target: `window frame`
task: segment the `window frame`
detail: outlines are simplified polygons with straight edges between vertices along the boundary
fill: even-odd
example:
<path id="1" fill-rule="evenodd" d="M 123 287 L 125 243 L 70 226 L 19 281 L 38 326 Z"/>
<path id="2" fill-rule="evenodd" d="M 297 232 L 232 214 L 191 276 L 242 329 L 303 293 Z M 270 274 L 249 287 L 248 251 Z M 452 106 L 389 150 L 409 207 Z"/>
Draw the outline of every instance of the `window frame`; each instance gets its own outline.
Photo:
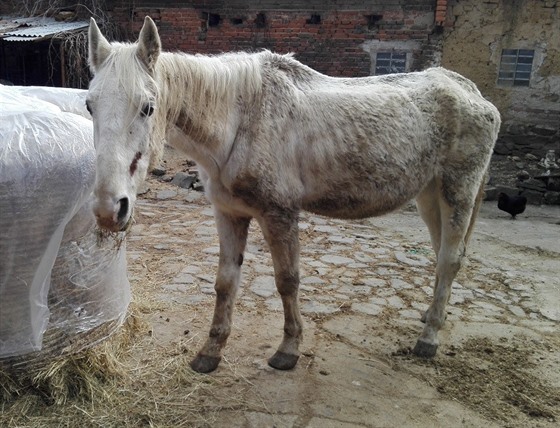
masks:
<path id="1" fill-rule="evenodd" d="M 407 72 L 408 54 L 407 52 L 394 50 L 380 50 L 376 52 L 375 62 L 374 75 L 378 76 L 382 75 L 398 73 L 403 73 Z M 402 68 L 394 69 L 394 62 L 402 62 Z M 379 74 L 378 70 L 382 68 L 389 71 L 380 73 Z M 388 61 L 388 65 L 379 65 L 380 61 L 385 64 L 385 61 Z M 380 55 L 384 56 L 388 56 L 388 58 L 380 58 Z"/>
<path id="2" fill-rule="evenodd" d="M 497 79 L 497 85 L 504 87 L 530 87 L 531 83 L 531 79 L 533 72 L 533 64 L 535 57 L 535 49 L 502 49 Z"/>

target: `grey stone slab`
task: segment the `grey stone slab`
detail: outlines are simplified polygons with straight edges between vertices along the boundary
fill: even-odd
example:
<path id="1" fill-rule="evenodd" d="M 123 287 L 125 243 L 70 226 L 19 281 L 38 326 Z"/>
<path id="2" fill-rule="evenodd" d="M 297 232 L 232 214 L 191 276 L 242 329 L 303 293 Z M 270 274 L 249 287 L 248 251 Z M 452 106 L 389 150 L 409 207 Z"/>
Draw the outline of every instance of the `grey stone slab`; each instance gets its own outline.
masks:
<path id="1" fill-rule="evenodd" d="M 173 283 L 176 284 L 192 284 L 195 282 L 195 278 L 190 274 L 188 273 L 182 273 L 173 278 Z"/>
<path id="2" fill-rule="evenodd" d="M 367 295 L 371 293 L 372 288 L 368 286 L 362 285 L 345 285 L 340 287 L 339 287 L 337 291 L 341 293 L 344 293 L 348 295 Z"/>
<path id="3" fill-rule="evenodd" d="M 416 319 L 420 319 L 421 315 L 421 314 L 418 310 L 414 309 L 403 309 L 399 311 L 399 316 L 403 318 Z"/>
<path id="4" fill-rule="evenodd" d="M 351 237 L 349 237 L 338 235 L 332 235 L 327 238 L 330 242 L 331 242 L 347 244 L 351 244 L 355 242 L 355 239 Z"/>
<path id="5" fill-rule="evenodd" d="M 301 306 L 301 312 L 305 314 L 331 314 L 339 311 L 339 306 L 336 304 L 327 304 L 315 301 L 306 301 Z"/>
<path id="6" fill-rule="evenodd" d="M 391 286 L 397 290 L 414 288 L 412 285 L 405 281 L 399 278 L 391 278 L 390 281 Z"/>
<path id="7" fill-rule="evenodd" d="M 273 296 L 276 292 L 276 288 L 274 278 L 273 276 L 260 276 L 254 279 L 249 289 L 254 293 L 262 297 L 269 297 Z"/>
<path id="8" fill-rule="evenodd" d="M 336 233 L 340 233 L 340 229 L 337 227 L 326 225 L 317 225 L 312 229 L 316 232 L 322 232 L 336 234 Z"/>
<path id="9" fill-rule="evenodd" d="M 211 247 L 208 247 L 203 249 L 202 252 L 208 254 L 219 254 L 220 248 L 219 246 L 215 246 Z"/>
<path id="10" fill-rule="evenodd" d="M 431 264 L 430 260 L 420 254 L 416 254 L 408 252 L 407 253 L 399 251 L 396 251 L 394 254 L 397 260 L 401 263 L 411 266 L 427 266 Z"/>
<path id="11" fill-rule="evenodd" d="M 282 311 L 283 307 L 281 299 L 278 297 L 274 297 L 276 298 L 270 298 L 266 299 L 265 304 L 269 310 L 276 311 Z"/>
<path id="12" fill-rule="evenodd" d="M 508 308 L 509 311 L 516 316 L 522 318 L 526 317 L 526 313 L 525 312 L 521 307 L 514 305 L 509 305 Z"/>
<path id="13" fill-rule="evenodd" d="M 366 278 L 362 280 L 364 284 L 365 285 L 376 288 L 383 287 L 387 285 L 387 283 L 384 279 L 372 277 L 370 278 Z"/>
<path id="14" fill-rule="evenodd" d="M 378 315 L 384 310 L 384 306 L 382 306 L 372 302 L 356 302 L 352 304 L 351 309 L 354 311 L 362 313 L 369 315 Z"/>
<path id="15" fill-rule="evenodd" d="M 406 307 L 406 306 L 405 302 L 398 296 L 395 295 L 388 297 L 387 300 L 388 305 L 394 308 L 398 309 L 402 309 Z"/>
<path id="16" fill-rule="evenodd" d="M 177 195 L 177 190 L 173 189 L 163 189 L 165 190 L 161 190 L 156 193 L 156 199 L 161 200 L 165 200 L 175 198 Z"/>
<path id="17" fill-rule="evenodd" d="M 354 260 L 347 257 L 340 256 L 336 255 L 326 255 L 320 258 L 320 260 L 324 262 L 329 264 L 340 265 L 352 263 L 354 262 Z"/>
<path id="18" fill-rule="evenodd" d="M 325 280 L 319 277 L 315 276 L 309 276 L 301 278 L 300 283 L 303 284 L 325 284 L 326 282 Z"/>

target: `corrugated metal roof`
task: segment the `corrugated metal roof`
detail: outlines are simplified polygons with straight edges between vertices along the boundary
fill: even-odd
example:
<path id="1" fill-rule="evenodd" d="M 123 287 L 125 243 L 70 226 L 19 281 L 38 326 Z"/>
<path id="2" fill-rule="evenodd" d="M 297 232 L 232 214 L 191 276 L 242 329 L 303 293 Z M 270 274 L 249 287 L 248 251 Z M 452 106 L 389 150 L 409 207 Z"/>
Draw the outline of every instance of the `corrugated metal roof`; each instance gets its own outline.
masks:
<path id="1" fill-rule="evenodd" d="M 54 36 L 54 35 L 85 28 L 90 24 L 86 21 L 64 22 L 59 22 L 52 18 L 14 18 L 5 20 L 0 23 L 0 37 L 6 41 L 31 41 Z"/>
<path id="2" fill-rule="evenodd" d="M 30 26 L 34 24 L 32 23 L 38 21 L 42 18 L 34 17 L 5 17 L 0 19 L 0 36 L 7 31 L 13 30 L 19 28 L 17 27 Z"/>

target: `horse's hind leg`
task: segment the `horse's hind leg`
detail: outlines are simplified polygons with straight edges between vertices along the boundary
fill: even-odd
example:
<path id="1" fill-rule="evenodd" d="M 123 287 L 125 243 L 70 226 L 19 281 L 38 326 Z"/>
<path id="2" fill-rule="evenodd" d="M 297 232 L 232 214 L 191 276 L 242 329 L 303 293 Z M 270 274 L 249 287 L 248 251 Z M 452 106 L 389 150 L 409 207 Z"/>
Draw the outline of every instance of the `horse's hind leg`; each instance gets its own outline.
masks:
<path id="1" fill-rule="evenodd" d="M 439 185 L 436 179 L 434 179 L 428 184 L 416 198 L 416 203 L 419 214 L 427 226 L 430 234 L 432 247 L 437 257 L 441 246 L 441 235 L 442 231 L 441 216 L 439 200 L 440 200 L 440 194 Z M 421 321 L 425 323 L 427 316 L 427 311 L 421 316 Z M 436 284 L 437 282 L 437 273 L 436 275 Z"/>
<path id="2" fill-rule="evenodd" d="M 267 213 L 259 222 L 265 238 L 270 248 L 274 269 L 276 286 L 281 297 L 284 311 L 284 332 L 283 339 L 277 351 L 267 362 L 271 367 L 282 370 L 288 370 L 295 366 L 299 358 L 299 345 L 302 339 L 302 324 L 298 300 L 299 278 L 299 250 L 297 212 L 284 212 Z"/>
<path id="3" fill-rule="evenodd" d="M 220 251 L 218 271 L 215 285 L 216 299 L 214 314 L 208 339 L 197 355 L 190 364 L 193 370 L 203 373 L 211 372 L 216 369 L 221 359 L 221 352 L 231 331 L 231 324 L 234 301 L 239 286 L 241 266 L 243 262 L 243 254 L 245 249 L 250 218 L 230 216 L 216 209 L 215 216 L 220 242 Z"/>
<path id="4" fill-rule="evenodd" d="M 466 240 L 475 218 L 478 206 L 477 195 L 480 180 L 476 179 L 472 180 L 465 179 L 465 183 L 452 189 L 443 187 L 438 203 L 441 221 L 441 239 L 437 256 L 436 275 L 433 300 L 425 315 L 425 327 L 413 351 L 417 355 L 428 359 L 435 355 L 439 344 L 437 335 L 445 320 L 445 308 L 450 296 L 452 283 L 462 263 L 466 249 Z M 470 187 L 464 184 L 473 183 Z"/>
<path id="5" fill-rule="evenodd" d="M 416 198 L 417 209 L 428 228 L 430 235 L 432 246 L 437 256 L 438 255 L 441 243 L 441 216 L 439 203 L 440 193 L 436 179 L 434 179 L 428 184 Z"/>

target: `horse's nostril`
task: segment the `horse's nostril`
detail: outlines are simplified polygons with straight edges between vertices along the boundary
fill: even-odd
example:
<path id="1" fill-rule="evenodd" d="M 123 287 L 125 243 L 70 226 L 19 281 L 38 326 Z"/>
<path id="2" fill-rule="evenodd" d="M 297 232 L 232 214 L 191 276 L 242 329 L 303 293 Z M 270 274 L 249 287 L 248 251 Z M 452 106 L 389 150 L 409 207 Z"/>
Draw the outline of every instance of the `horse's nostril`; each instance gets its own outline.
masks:
<path id="1" fill-rule="evenodd" d="M 129 199 L 126 197 L 123 198 L 118 201 L 119 205 L 119 210 L 117 214 L 117 218 L 119 222 L 125 219 L 126 216 L 128 212 L 129 204 Z"/>

